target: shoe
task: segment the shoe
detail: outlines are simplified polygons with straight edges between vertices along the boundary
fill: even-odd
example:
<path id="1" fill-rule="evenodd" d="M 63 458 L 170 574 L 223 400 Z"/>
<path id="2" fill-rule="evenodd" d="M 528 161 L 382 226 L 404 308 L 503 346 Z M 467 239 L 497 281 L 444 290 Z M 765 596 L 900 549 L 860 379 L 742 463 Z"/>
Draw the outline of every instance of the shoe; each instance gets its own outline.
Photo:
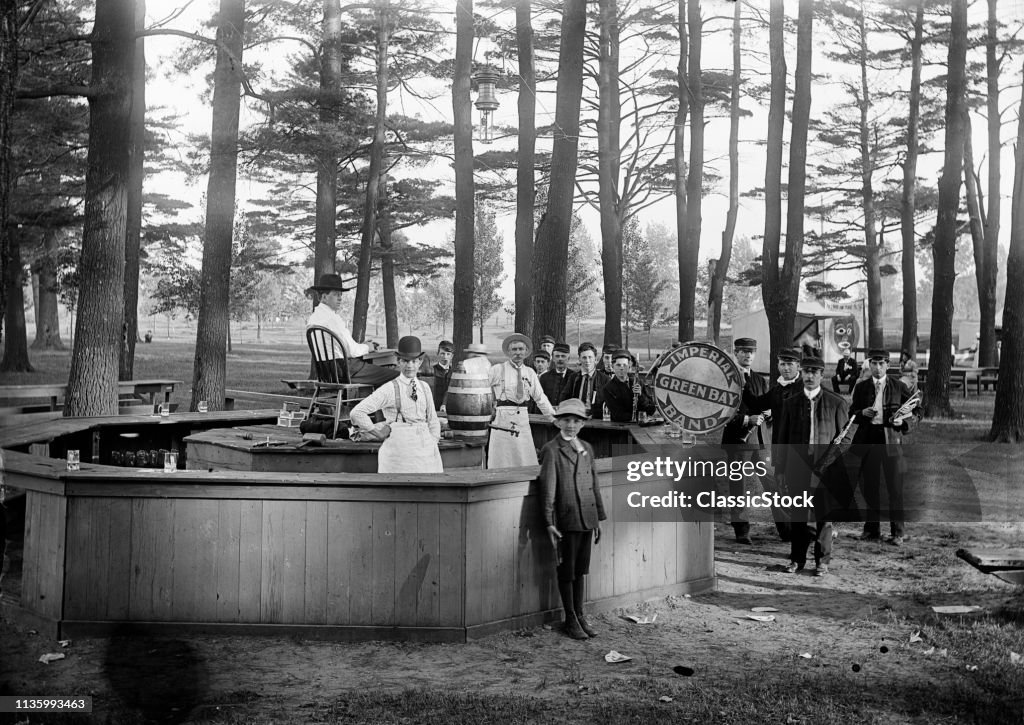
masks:
<path id="1" fill-rule="evenodd" d="M 860 535 L 860 539 L 866 541 L 879 541 L 881 538 L 881 534 L 877 533 L 865 531 Z"/>
<path id="2" fill-rule="evenodd" d="M 752 545 L 752 540 L 748 535 L 736 536 L 736 543 L 748 545 Z"/>
<path id="3" fill-rule="evenodd" d="M 564 623 L 564 632 L 570 637 L 577 640 L 585 640 L 589 639 L 588 635 L 582 628 L 576 617 L 573 617 Z"/>
<path id="4" fill-rule="evenodd" d="M 592 638 L 597 636 L 597 632 L 583 614 L 577 614 L 577 621 L 580 627 L 588 637 Z"/>
<path id="5" fill-rule="evenodd" d="M 903 545 L 904 541 L 904 537 L 900 536 L 890 536 L 887 540 L 887 544 L 898 547 Z"/>
<path id="6" fill-rule="evenodd" d="M 818 564 L 813 574 L 817 577 L 824 577 L 829 574 L 829 570 L 827 564 Z"/>
<path id="7" fill-rule="evenodd" d="M 795 574 L 804 569 L 805 565 L 794 562 L 790 562 L 785 568 L 786 573 Z"/>

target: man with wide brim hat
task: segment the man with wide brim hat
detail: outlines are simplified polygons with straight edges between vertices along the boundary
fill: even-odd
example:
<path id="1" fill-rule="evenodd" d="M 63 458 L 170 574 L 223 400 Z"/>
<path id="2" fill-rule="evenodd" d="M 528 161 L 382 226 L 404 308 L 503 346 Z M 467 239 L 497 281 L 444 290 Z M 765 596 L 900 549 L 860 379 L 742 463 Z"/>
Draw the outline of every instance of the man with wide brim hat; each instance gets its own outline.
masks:
<path id="1" fill-rule="evenodd" d="M 867 358 L 871 376 L 855 384 L 852 394 L 850 408 L 856 420 L 857 428 L 853 438 L 854 449 L 864 452 L 860 469 L 860 478 L 867 507 L 862 538 L 869 540 L 879 540 L 881 536 L 881 490 L 883 475 L 888 498 L 887 512 L 890 523 L 890 535 L 888 542 L 896 546 L 902 545 L 905 535 L 903 503 L 902 456 L 902 439 L 916 419 L 914 413 L 898 420 L 893 416 L 913 394 L 898 378 L 887 376 L 889 354 L 887 350 L 875 348 L 869 350 Z"/>
<path id="2" fill-rule="evenodd" d="M 307 321 L 307 329 L 315 326 L 325 328 L 336 336 L 341 344 L 341 350 L 336 349 L 333 345 L 317 345 L 317 354 L 332 354 L 339 365 L 347 367 L 349 379 L 353 383 L 370 385 L 376 388 L 399 376 L 398 371 L 375 366 L 361 359 L 370 351 L 368 346 L 355 340 L 339 313 L 343 293 L 348 290 L 340 276 L 332 273 L 322 274 L 316 285 L 308 288 L 306 292 L 316 292 L 319 296 L 319 303 Z"/>
<path id="3" fill-rule="evenodd" d="M 470 343 L 463 351 L 465 358 L 460 364 L 461 371 L 471 375 L 488 376 L 491 366 L 488 356 L 488 351 L 485 345 L 481 343 Z"/>
<path id="4" fill-rule="evenodd" d="M 358 404 L 351 412 L 351 421 L 358 431 L 370 434 L 375 438 L 384 438 L 378 453 L 378 473 L 413 473 L 442 472 L 443 468 L 437 443 L 440 437 L 440 422 L 434 407 L 431 386 L 416 377 L 424 356 L 420 339 L 412 335 L 399 339 L 397 355 L 401 375 L 388 385 L 384 385 Z M 384 422 L 375 425 L 370 416 L 378 410 L 383 414 Z"/>
<path id="5" fill-rule="evenodd" d="M 536 465 L 538 461 L 532 438 L 527 404 L 532 400 L 541 413 L 553 419 L 554 409 L 544 393 L 536 372 L 524 363 L 533 346 L 527 336 L 515 332 L 503 340 L 502 348 L 509 359 L 505 362 L 493 365 L 489 372 L 489 382 L 496 400 L 495 429 L 491 430 L 488 451 L 488 468 L 498 468 Z M 518 435 L 503 429 L 512 429 L 518 431 Z"/>

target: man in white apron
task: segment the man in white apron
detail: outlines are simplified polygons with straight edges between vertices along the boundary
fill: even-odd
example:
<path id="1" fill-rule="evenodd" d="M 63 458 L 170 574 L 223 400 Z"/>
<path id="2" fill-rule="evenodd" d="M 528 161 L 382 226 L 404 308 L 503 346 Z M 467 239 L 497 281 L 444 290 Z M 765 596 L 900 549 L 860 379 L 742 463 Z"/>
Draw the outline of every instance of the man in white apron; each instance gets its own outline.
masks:
<path id="1" fill-rule="evenodd" d="M 378 473 L 421 473 L 442 472 L 443 468 L 438 446 L 440 435 L 440 423 L 434 407 L 431 386 L 416 377 L 424 355 L 419 337 L 407 336 L 400 339 L 397 352 L 400 375 L 396 380 L 384 385 L 358 404 L 351 412 L 351 422 L 361 431 L 371 431 L 384 440 L 378 453 Z M 374 425 L 369 415 L 378 410 L 382 412 L 386 422 Z"/>
<path id="2" fill-rule="evenodd" d="M 510 360 L 490 367 L 489 381 L 496 400 L 495 426 L 502 429 L 515 428 L 519 433 L 518 437 L 505 430 L 491 429 L 488 450 L 488 468 L 518 467 L 538 464 L 527 409 L 528 401 L 533 400 L 541 412 L 550 422 L 554 420 L 554 409 L 544 393 L 536 372 L 524 363 L 532 348 L 530 338 L 515 332 L 503 341 L 502 350 Z"/>

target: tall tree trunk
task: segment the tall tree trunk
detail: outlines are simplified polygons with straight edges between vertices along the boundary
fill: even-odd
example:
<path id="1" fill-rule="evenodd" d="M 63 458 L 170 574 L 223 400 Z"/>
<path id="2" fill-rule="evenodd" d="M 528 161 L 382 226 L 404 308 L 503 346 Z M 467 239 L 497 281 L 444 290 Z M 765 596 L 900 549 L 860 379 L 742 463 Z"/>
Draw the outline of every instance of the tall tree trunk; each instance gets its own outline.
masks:
<path id="1" fill-rule="evenodd" d="M 978 343 L 979 366 L 988 367 L 996 364 L 996 296 L 998 257 L 998 238 L 1000 225 L 1001 187 L 1001 119 L 999 105 L 1000 66 L 997 54 L 998 46 L 998 31 L 997 0 L 988 0 L 988 14 L 986 36 L 988 162 L 988 203 L 987 212 L 984 216 L 984 240 L 980 257 L 983 263 L 977 273 L 980 315 L 980 335 Z"/>
<path id="2" fill-rule="evenodd" d="M 559 55 L 559 69 L 556 92 L 556 112 L 547 210 L 539 227 L 533 262 L 535 286 L 534 309 L 534 330 L 544 330 L 561 340 L 565 334 L 566 285 L 568 250 L 578 157 L 579 117 L 583 86 L 583 53 L 586 24 L 586 0 L 566 0 L 563 6 Z"/>
<path id="3" fill-rule="evenodd" d="M 762 298 L 769 325 L 771 357 L 769 368 L 773 370 L 776 356 L 779 351 L 792 346 L 793 324 L 795 317 L 795 300 L 789 301 L 781 285 L 779 260 L 781 244 L 782 213 L 781 209 L 782 189 L 781 183 L 786 92 L 786 66 L 784 48 L 784 26 L 785 18 L 783 0 L 771 0 L 769 12 L 769 54 L 771 71 L 765 178 L 765 228 L 762 251 Z"/>
<path id="4" fill-rule="evenodd" d="M 867 74 L 868 66 L 868 53 L 866 31 L 865 4 L 861 0 L 857 23 L 859 40 L 858 59 L 860 68 L 859 129 L 859 143 L 861 159 L 862 201 L 864 216 L 865 265 L 867 289 L 868 330 L 867 338 L 869 347 L 880 348 L 884 346 L 884 333 L 882 319 L 882 303 L 880 257 L 880 246 L 876 229 L 876 219 L 873 189 L 874 159 L 874 145 L 871 138 L 872 130 L 868 113 L 872 104 Z"/>
<path id="5" fill-rule="evenodd" d="M 136 41 L 133 62 L 131 122 L 129 141 L 129 170 L 127 196 L 124 289 L 124 319 L 119 364 L 119 380 L 131 380 L 133 376 L 135 348 L 138 337 L 138 306 L 145 146 L 145 126 L 146 104 L 145 91 L 146 77 L 145 42 L 141 36 Z M 146 0 L 136 0 L 135 22 L 138 33 L 145 29 Z"/>
<path id="6" fill-rule="evenodd" d="M 739 172 L 738 149 L 739 127 L 739 97 L 741 76 L 742 48 L 741 3 L 736 2 L 734 6 L 733 29 L 733 69 L 730 98 L 729 172 L 729 203 L 725 228 L 722 233 L 721 252 L 710 278 L 710 284 L 708 308 L 708 339 L 718 345 L 720 335 L 724 289 L 731 260 L 732 247 L 738 215 L 738 190 Z"/>
<path id="7" fill-rule="evenodd" d="M 36 307 L 36 336 L 31 348 L 36 350 L 55 349 L 64 349 L 59 327 L 58 302 L 58 285 L 56 269 L 56 260 L 58 249 L 57 233 L 48 229 L 43 236 L 43 253 L 37 264 L 38 296 Z"/>
<path id="8" fill-rule="evenodd" d="M 799 295 L 804 231 L 807 143 L 811 103 L 812 51 L 814 0 L 800 0 L 798 8 L 797 35 L 797 50 L 794 87 L 788 178 L 788 189 L 786 247 L 782 271 L 779 282 L 779 290 L 782 294 L 782 321 L 789 340 L 787 345 L 792 346 L 795 316 Z M 773 346 L 773 356 L 769 370 L 774 370 L 776 361 L 774 347 L 775 332 L 772 330 Z"/>
<path id="9" fill-rule="evenodd" d="M 686 223 L 684 253 L 688 263 L 685 274 L 680 270 L 680 313 L 679 328 L 681 341 L 694 339 L 696 312 L 696 284 L 702 223 L 702 189 L 704 154 L 704 103 L 701 62 L 702 30 L 700 0 L 690 0 L 687 10 L 688 42 L 687 92 L 690 110 L 690 142 L 688 172 L 686 184 Z"/>
<path id="10" fill-rule="evenodd" d="M 621 111 L 619 80 L 619 29 L 617 0 L 600 0 L 599 59 L 598 168 L 600 222 L 602 242 L 602 270 L 604 289 L 605 324 L 603 340 L 607 342 L 620 342 L 622 338 L 622 268 L 623 264 L 622 235 L 622 221 L 623 203 L 619 191 L 621 147 L 620 133 Z"/>
<path id="11" fill-rule="evenodd" d="M 381 272 L 382 294 L 384 305 L 386 336 L 386 347 L 391 348 L 397 348 L 400 332 L 398 316 L 398 306 L 396 296 L 395 278 L 394 249 L 390 223 L 390 208 L 387 193 L 387 185 L 388 173 L 382 173 L 379 197 L 381 206 L 378 215 L 378 231 L 381 247 Z"/>
<path id="12" fill-rule="evenodd" d="M 989 438 L 994 441 L 1016 443 L 1024 442 L 1024 95 L 1019 105 L 1011 210 L 1011 226 L 1010 245 L 1007 262 L 1007 282 L 1004 305 L 999 373 L 996 389 L 996 398 Z"/>
<path id="13" fill-rule="evenodd" d="M 679 58 L 677 66 L 677 83 L 678 103 L 674 125 L 673 148 L 673 178 L 675 193 L 675 211 L 677 230 L 677 254 L 680 297 L 677 310 L 678 320 L 677 338 L 686 341 L 691 339 L 692 327 L 688 332 L 684 322 L 692 305 L 692 300 L 685 300 L 686 290 L 690 290 L 691 298 L 696 285 L 695 259 L 687 245 L 687 189 L 686 178 L 685 129 L 689 108 L 689 97 L 687 85 L 688 42 L 686 6 L 686 0 L 678 0 L 677 7 L 679 46 Z"/>
<path id="14" fill-rule="evenodd" d="M 124 312 L 124 276 L 129 166 L 129 148 L 125 140 L 130 138 L 135 46 L 135 0 L 97 0 L 94 26 L 91 37 L 92 65 L 89 102 L 90 112 L 83 236 L 79 272 L 78 313 L 64 414 L 68 416 L 116 415 L 118 408 L 118 376 Z"/>
<path id="15" fill-rule="evenodd" d="M 934 266 L 934 280 L 930 342 L 930 355 L 925 396 L 925 415 L 949 417 L 954 414 L 949 399 L 949 383 L 952 364 L 951 346 L 952 342 L 953 290 L 956 275 L 955 262 L 957 231 L 956 215 L 959 207 L 961 173 L 963 165 L 967 32 L 967 0 L 951 0 L 951 32 L 948 56 L 947 97 L 945 113 L 945 147 L 943 171 L 938 184 L 938 212 L 933 250 Z"/>
<path id="16" fill-rule="evenodd" d="M 918 334 L 917 303 L 915 215 L 916 211 L 916 174 L 919 151 L 919 132 L 923 31 L 923 0 L 917 0 L 913 24 L 914 33 L 911 45 L 911 81 L 909 103 L 907 137 L 907 150 L 904 163 L 900 213 L 901 217 L 903 304 L 902 348 L 916 358 Z"/>
<path id="17" fill-rule="evenodd" d="M 205 234 L 200 293 L 201 301 L 198 319 L 191 410 L 196 410 L 199 401 L 206 400 L 210 410 L 220 410 L 224 406 L 226 383 L 226 353 L 230 351 L 229 320 L 229 297 L 237 165 L 237 140 L 239 119 L 245 13 L 245 0 L 220 0 L 217 35 L 218 48 L 214 79 L 213 110 L 211 141 L 211 164 L 208 182 Z"/>
<path id="18" fill-rule="evenodd" d="M 987 296 L 984 289 L 985 271 L 985 226 L 983 220 L 981 193 L 979 186 L 979 179 L 975 172 L 972 136 L 972 125 L 969 112 L 965 107 L 964 120 L 964 153 L 963 172 L 969 227 L 975 264 L 975 274 L 980 309 L 985 310 L 983 301 Z M 994 288 L 991 295 L 993 304 L 991 312 L 992 318 L 989 322 L 994 325 Z M 984 326 L 984 311 L 982 311 L 982 326 Z"/>
<path id="19" fill-rule="evenodd" d="M 12 244 L 11 231 L 8 225 L 9 202 L 11 179 L 11 119 L 18 66 L 17 49 L 18 39 L 17 0 L 0 0 L 0 320 L 6 319 L 7 301 L 6 279 L 8 270 L 13 262 L 11 258 Z M 4 330 L 0 328 L 0 339 L 4 338 Z"/>
<path id="20" fill-rule="evenodd" d="M 5 263 L 3 285 L 6 290 L 7 305 L 4 318 L 5 334 L 3 344 L 3 358 L 0 362 L 0 372 L 28 372 L 33 370 L 28 355 L 27 335 L 25 315 L 24 285 L 25 281 L 19 242 L 17 236 L 12 236 L 9 244 L 7 265 Z"/>
<path id="21" fill-rule="evenodd" d="M 338 121 L 341 85 L 341 17 L 340 0 L 323 0 L 323 46 L 321 55 L 320 74 L 319 119 L 323 129 L 317 159 L 317 181 L 313 279 L 315 284 L 321 275 L 335 272 L 337 231 L 336 226 L 337 204 L 338 153 L 336 144 L 332 142 L 332 133 Z"/>
<path id="22" fill-rule="evenodd" d="M 372 249 L 377 226 L 377 215 L 379 203 L 379 181 L 382 170 L 384 147 L 386 140 L 386 126 L 388 75 L 388 58 L 391 23 L 390 0 L 385 0 L 376 10 L 378 20 L 376 38 L 376 111 L 374 135 L 371 145 L 366 190 L 358 267 L 358 276 L 353 314 L 352 335 L 355 340 L 360 341 L 364 338 L 369 305 L 369 287 L 372 268 Z"/>
<path id="23" fill-rule="evenodd" d="M 475 192 L 473 169 L 473 157 L 471 87 L 473 28 L 473 0 L 456 0 L 457 33 L 454 76 L 452 90 L 454 131 L 456 215 L 455 228 L 455 267 L 453 321 L 453 341 L 458 359 L 462 358 L 462 352 L 473 340 Z"/>
<path id="24" fill-rule="evenodd" d="M 516 5 L 516 33 L 519 79 L 518 104 L 519 127 L 518 131 L 515 245 L 516 251 L 515 274 L 515 330 L 534 338 L 533 321 L 533 287 L 532 283 L 533 227 L 535 192 L 534 172 L 536 139 L 535 122 L 536 100 L 536 80 L 533 47 L 533 31 L 531 17 L 531 0 L 517 0 Z M 534 343 L 539 345 L 539 336 L 546 333 L 539 331 Z"/>

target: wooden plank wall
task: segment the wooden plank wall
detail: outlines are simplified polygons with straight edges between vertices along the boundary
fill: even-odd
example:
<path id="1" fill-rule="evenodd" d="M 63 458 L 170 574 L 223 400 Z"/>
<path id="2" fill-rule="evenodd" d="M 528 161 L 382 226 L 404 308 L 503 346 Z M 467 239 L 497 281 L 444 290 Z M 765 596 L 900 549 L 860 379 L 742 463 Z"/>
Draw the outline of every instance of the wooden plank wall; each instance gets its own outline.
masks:
<path id="1" fill-rule="evenodd" d="M 64 618 L 73 621 L 152 621 L 436 627 L 461 627 L 463 621 L 465 536 L 462 506 L 448 503 L 177 499 L 81 497 L 69 500 L 68 579 Z M 33 607 L 38 612 L 58 620 L 60 612 Z M 40 510 L 38 527 L 53 517 Z"/>
<path id="2" fill-rule="evenodd" d="M 65 550 L 66 500 L 63 496 L 30 490 L 26 492 L 26 502 L 21 606 L 53 621 L 60 620 L 64 590 Z"/>

